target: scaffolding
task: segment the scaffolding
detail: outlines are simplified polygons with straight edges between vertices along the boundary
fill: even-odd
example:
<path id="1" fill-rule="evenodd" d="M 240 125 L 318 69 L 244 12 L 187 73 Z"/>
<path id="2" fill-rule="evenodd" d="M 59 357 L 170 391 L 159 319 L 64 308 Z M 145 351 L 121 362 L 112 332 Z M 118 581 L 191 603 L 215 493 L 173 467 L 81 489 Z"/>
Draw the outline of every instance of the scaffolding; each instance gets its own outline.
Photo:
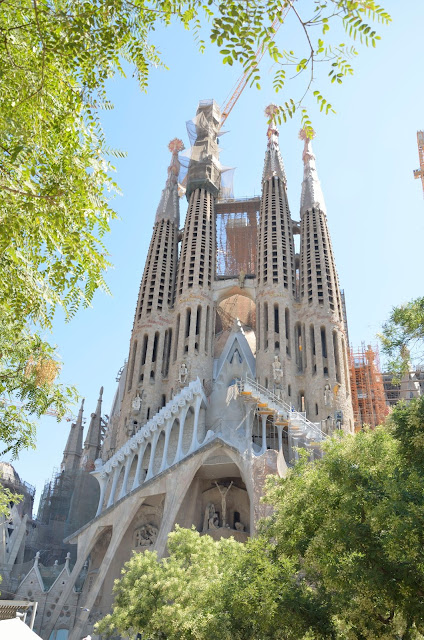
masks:
<path id="1" fill-rule="evenodd" d="M 355 424 L 355 429 L 358 430 L 367 425 L 373 428 L 384 422 L 384 420 L 388 413 L 388 408 L 386 404 L 382 375 L 380 367 L 378 347 L 365 346 L 363 342 L 360 349 L 355 352 L 351 348 L 350 357 L 350 375 L 352 395 L 352 401 Z"/>
<path id="2" fill-rule="evenodd" d="M 240 199 L 227 199 L 218 201 L 215 206 L 216 218 L 217 253 L 216 258 L 216 275 L 218 279 L 233 278 L 241 276 L 249 278 L 255 277 L 257 256 L 257 238 L 259 219 L 260 197 Z"/>
<path id="3" fill-rule="evenodd" d="M 423 198 L 424 196 L 424 131 L 418 131 L 417 134 L 418 151 L 419 155 L 419 160 L 420 168 L 414 171 L 414 179 L 421 179 L 423 192 Z"/>

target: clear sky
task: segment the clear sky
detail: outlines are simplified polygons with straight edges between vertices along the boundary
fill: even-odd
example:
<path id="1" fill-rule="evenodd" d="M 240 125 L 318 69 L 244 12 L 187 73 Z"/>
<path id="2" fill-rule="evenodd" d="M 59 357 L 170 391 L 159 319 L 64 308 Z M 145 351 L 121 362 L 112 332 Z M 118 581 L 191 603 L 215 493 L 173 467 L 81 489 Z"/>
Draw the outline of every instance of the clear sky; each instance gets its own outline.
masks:
<path id="1" fill-rule="evenodd" d="M 413 169 L 418 168 L 416 129 L 424 129 L 424 84 L 422 54 L 424 10 L 423 0 L 410 0 L 406 3 L 381 0 L 394 19 L 391 27 L 379 28 L 383 37 L 376 49 L 362 49 L 354 61 L 355 75 L 339 87 L 331 86 L 327 93 L 338 114 L 325 117 L 311 111 L 317 136 L 313 143 L 327 208 L 328 220 L 340 282 L 346 296 L 350 340 L 355 348 L 363 341 L 376 344 L 376 335 L 393 306 L 422 295 L 424 204 L 420 181 L 413 179 Z M 188 145 L 184 122 L 194 116 L 199 99 L 213 98 L 222 105 L 241 72 L 239 68 L 222 66 L 220 54 L 209 44 L 206 54 L 200 56 L 190 33 L 174 27 L 155 34 L 169 71 L 153 69 L 147 94 L 142 94 L 132 78 L 112 80 L 109 94 L 116 107 L 103 118 L 109 145 L 127 151 L 126 159 L 117 161 L 117 180 L 124 194 L 113 202 L 121 220 L 114 223 L 106 241 L 114 267 L 106 277 L 113 296 L 97 293 L 91 309 L 81 311 L 68 325 L 58 317 L 52 338 L 63 360 L 62 381 L 75 384 L 86 401 L 86 418 L 95 410 L 99 387 L 105 385 L 103 411 L 108 414 L 116 386 L 115 377 L 127 355 L 137 296 L 155 215 L 170 158 L 167 143 L 177 135 Z M 264 57 L 262 90 L 246 89 L 227 122 L 228 133 L 221 139 L 223 165 L 236 167 L 234 189 L 236 198 L 259 194 L 267 127 L 263 111 L 267 104 L 296 95 L 301 87 L 287 85 L 287 94 L 273 94 L 271 78 L 274 69 Z M 37 450 L 24 452 L 14 464 L 22 479 L 37 486 L 37 500 L 45 480 L 59 467 L 70 425 L 47 416 L 39 421 Z M 289 202 L 293 219 L 298 219 L 302 170 L 302 142 L 298 139 L 299 119 L 280 127 L 280 145 L 287 173 Z M 289 30 L 282 28 L 278 36 L 281 47 L 297 45 L 299 35 L 294 24 Z M 324 76 L 316 87 L 325 92 Z M 186 206 L 182 200 L 182 219 Z"/>

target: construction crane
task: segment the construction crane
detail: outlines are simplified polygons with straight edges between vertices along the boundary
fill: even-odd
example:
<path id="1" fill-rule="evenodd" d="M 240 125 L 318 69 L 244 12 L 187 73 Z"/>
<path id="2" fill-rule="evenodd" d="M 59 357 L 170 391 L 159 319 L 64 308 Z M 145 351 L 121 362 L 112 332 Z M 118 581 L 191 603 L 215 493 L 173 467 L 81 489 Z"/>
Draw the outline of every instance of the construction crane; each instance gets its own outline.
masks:
<path id="1" fill-rule="evenodd" d="M 221 128 L 231 112 L 247 84 L 252 72 L 248 70 L 240 77 L 226 101 L 221 110 L 222 115 L 221 120 Z M 281 16 L 274 19 L 271 27 L 274 31 L 274 35 L 276 34 L 291 7 L 290 4 L 284 7 Z M 260 47 L 256 52 L 255 57 L 258 66 L 266 51 L 265 47 Z"/>
<path id="2" fill-rule="evenodd" d="M 423 191 L 423 198 L 424 196 L 424 131 L 418 131 L 417 134 L 418 151 L 419 155 L 419 160 L 420 168 L 413 171 L 415 179 L 421 178 L 422 185 Z"/>
<path id="3" fill-rule="evenodd" d="M 238 80 L 221 109 L 221 117 L 220 128 L 222 129 L 223 125 L 240 97 L 246 86 L 252 73 L 252 70 L 246 70 Z M 290 9 L 291 5 L 289 4 L 283 8 L 280 17 L 275 18 L 271 26 L 274 32 L 274 37 Z M 266 51 L 266 47 L 261 47 L 256 51 L 255 58 L 258 66 Z M 185 190 L 187 181 L 187 175 L 185 175 L 179 187 L 179 196 L 181 197 L 185 194 Z"/>

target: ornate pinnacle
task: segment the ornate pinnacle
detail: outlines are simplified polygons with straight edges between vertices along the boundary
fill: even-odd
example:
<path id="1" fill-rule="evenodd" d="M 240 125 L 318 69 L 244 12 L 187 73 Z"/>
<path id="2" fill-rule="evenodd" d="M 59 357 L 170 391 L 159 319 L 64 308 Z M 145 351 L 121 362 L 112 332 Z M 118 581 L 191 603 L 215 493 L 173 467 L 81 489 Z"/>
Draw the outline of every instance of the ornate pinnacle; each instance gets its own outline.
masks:
<path id="1" fill-rule="evenodd" d="M 315 131 L 311 128 L 311 134 L 312 135 L 308 136 L 306 131 L 303 127 L 299 132 L 299 139 L 304 140 L 304 148 L 302 158 L 305 165 L 309 162 L 314 158 L 313 152 L 310 144 L 313 138 L 315 138 Z"/>
<path id="2" fill-rule="evenodd" d="M 264 112 L 268 119 L 268 128 L 267 132 L 268 142 L 268 147 L 272 143 L 278 144 L 278 139 L 279 133 L 276 127 L 275 120 L 276 115 L 278 114 L 279 110 L 278 106 L 272 103 L 265 108 Z"/>
<path id="3" fill-rule="evenodd" d="M 182 140 L 177 138 L 173 138 L 168 145 L 168 149 L 174 154 L 179 152 L 183 150 L 184 149 L 184 145 Z"/>

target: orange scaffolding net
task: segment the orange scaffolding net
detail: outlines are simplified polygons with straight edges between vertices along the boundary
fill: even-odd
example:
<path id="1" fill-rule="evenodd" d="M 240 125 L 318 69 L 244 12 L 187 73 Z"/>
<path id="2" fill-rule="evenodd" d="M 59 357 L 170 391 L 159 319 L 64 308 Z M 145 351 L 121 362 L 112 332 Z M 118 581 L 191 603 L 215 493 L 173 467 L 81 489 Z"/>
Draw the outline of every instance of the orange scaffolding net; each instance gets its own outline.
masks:
<path id="1" fill-rule="evenodd" d="M 356 431 L 368 424 L 372 428 L 382 423 L 387 415 L 389 410 L 386 404 L 382 374 L 380 368 L 378 347 L 373 348 L 362 343 L 361 348 L 355 352 L 351 348 L 350 355 L 350 375 L 352 394 L 352 401 Z"/>

